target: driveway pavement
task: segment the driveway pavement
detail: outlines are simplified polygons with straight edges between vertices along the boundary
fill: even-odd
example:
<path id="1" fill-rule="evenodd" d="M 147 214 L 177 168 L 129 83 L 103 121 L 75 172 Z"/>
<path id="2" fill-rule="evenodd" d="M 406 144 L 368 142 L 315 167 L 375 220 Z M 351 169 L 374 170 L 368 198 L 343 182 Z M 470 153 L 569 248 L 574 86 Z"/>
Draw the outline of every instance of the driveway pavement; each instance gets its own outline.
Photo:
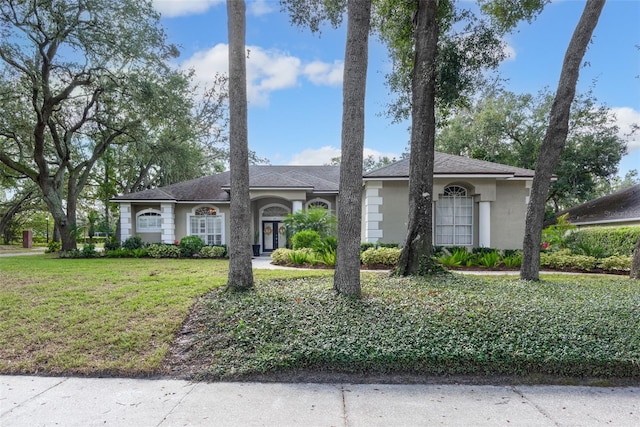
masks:
<path id="1" fill-rule="evenodd" d="M 640 387 L 609 388 L 550 386 L 397 385 L 252 383 L 193 383 L 181 380 L 12 376 L 0 376 L 0 425 L 4 427 L 23 426 L 226 426 L 434 426 L 636 426 L 640 425 Z"/>

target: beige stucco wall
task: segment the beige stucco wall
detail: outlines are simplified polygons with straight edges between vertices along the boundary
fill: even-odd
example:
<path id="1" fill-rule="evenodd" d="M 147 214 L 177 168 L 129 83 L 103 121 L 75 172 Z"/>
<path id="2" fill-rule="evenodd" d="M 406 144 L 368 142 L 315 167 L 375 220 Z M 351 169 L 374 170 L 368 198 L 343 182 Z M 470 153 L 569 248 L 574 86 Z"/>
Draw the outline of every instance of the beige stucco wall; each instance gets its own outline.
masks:
<path id="1" fill-rule="evenodd" d="M 179 240 L 187 235 L 188 226 L 187 223 L 187 216 L 195 207 L 210 206 L 217 208 L 219 215 L 224 215 L 225 230 L 223 243 L 228 244 L 230 230 L 229 221 L 229 204 L 204 203 L 202 204 L 177 204 L 175 207 L 175 228 L 176 240 Z"/>
<path id="2" fill-rule="evenodd" d="M 434 201 L 438 199 L 446 186 L 451 185 L 460 185 L 466 188 L 474 199 L 474 212 L 473 241 L 474 246 L 478 246 L 479 226 L 479 202 L 489 202 L 491 207 L 490 224 L 491 231 L 490 238 L 492 248 L 505 249 L 521 248 L 524 234 L 524 227 L 526 211 L 526 198 L 529 192 L 524 181 L 497 180 L 488 178 L 458 179 L 439 178 L 434 181 Z M 383 214 L 383 220 L 380 225 L 383 231 L 383 236 L 379 242 L 394 242 L 402 244 L 406 235 L 406 229 L 408 217 L 408 181 L 382 181 L 382 187 L 378 192 L 383 201 L 379 211 Z M 362 234 L 365 235 L 366 227 L 364 219 L 365 200 L 363 196 L 363 217 Z M 366 194 L 366 186 L 363 194 Z"/>
<path id="3" fill-rule="evenodd" d="M 491 247 L 499 249 L 521 249 L 523 243 L 526 213 L 527 207 L 527 197 L 529 194 L 529 190 L 526 186 L 526 181 L 506 181 L 497 181 L 496 190 L 496 201 L 491 203 Z"/>

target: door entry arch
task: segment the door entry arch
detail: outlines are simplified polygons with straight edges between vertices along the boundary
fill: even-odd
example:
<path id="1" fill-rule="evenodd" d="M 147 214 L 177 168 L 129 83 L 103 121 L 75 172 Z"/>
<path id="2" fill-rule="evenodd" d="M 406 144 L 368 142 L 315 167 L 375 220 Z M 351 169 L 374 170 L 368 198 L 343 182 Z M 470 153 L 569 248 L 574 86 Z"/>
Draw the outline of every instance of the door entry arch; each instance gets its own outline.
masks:
<path id="1" fill-rule="evenodd" d="M 262 247 L 262 252 L 271 252 L 276 249 L 286 247 L 286 228 L 283 221 L 291 211 L 287 206 L 277 203 L 273 203 L 260 208 L 260 239 Z"/>

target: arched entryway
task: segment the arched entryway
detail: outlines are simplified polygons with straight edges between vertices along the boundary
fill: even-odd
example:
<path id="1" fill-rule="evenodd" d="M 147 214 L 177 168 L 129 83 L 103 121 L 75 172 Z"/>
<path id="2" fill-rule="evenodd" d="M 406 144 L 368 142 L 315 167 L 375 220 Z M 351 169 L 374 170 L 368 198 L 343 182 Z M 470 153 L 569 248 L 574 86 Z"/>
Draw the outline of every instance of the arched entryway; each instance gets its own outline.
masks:
<path id="1" fill-rule="evenodd" d="M 272 203 L 260 209 L 260 237 L 262 248 L 262 252 L 271 252 L 276 249 L 286 247 L 286 228 L 283 221 L 290 212 L 290 208 L 284 205 L 276 203 Z"/>

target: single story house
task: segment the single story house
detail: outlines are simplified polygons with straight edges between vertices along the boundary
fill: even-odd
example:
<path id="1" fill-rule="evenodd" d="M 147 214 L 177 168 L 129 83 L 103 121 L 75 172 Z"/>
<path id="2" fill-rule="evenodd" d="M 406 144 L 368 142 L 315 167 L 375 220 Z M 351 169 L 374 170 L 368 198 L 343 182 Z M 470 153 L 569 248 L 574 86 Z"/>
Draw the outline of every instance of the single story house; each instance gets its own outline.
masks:
<path id="1" fill-rule="evenodd" d="M 434 244 L 444 246 L 488 247 L 503 249 L 521 248 L 523 239 L 526 210 L 534 171 L 442 153 L 436 153 L 434 176 Z M 123 241 L 132 236 L 139 236 L 147 243 L 161 242 L 172 243 L 188 235 L 198 235 L 209 245 L 227 244 L 229 234 L 230 194 L 230 173 L 224 172 L 159 188 L 118 196 L 112 200 L 120 205 L 120 239 Z M 314 206 L 339 212 L 339 166 L 287 166 L 251 165 L 250 172 L 251 223 L 246 225 L 257 235 L 262 252 L 269 252 L 286 245 L 286 230 L 282 222 L 288 214 Z M 409 161 L 406 159 L 367 173 L 363 176 L 363 189 L 362 240 L 368 242 L 391 242 L 402 243 L 405 237 L 408 212 Z"/>
<path id="2" fill-rule="evenodd" d="M 584 203 L 569 209 L 558 214 L 558 215 L 569 214 L 568 219 L 570 223 L 579 227 L 608 226 L 640 226 L 640 183 L 619 191 Z"/>

